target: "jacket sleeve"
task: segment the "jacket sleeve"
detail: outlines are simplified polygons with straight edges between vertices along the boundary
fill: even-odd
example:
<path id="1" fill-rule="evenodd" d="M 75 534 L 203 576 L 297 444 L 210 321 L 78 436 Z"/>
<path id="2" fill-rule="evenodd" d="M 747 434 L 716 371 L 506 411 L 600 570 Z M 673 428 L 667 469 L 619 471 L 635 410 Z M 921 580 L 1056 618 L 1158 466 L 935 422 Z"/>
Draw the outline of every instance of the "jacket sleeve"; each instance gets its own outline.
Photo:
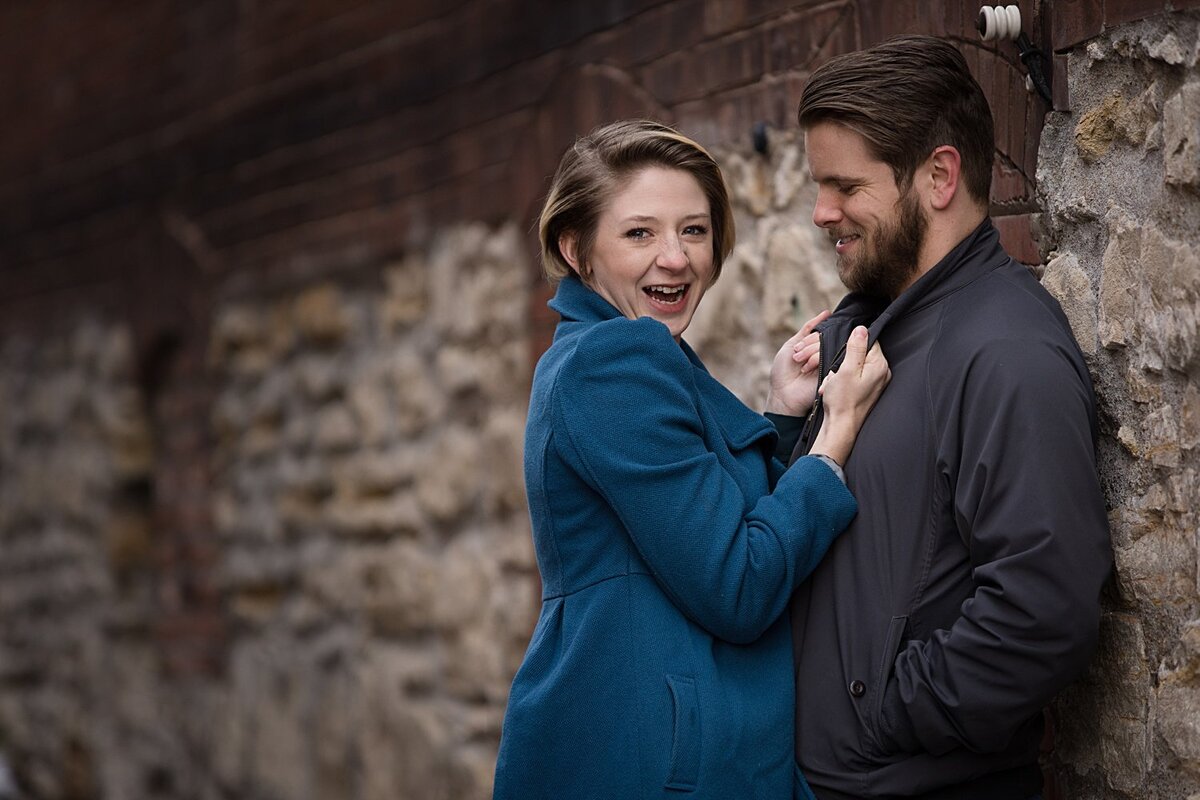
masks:
<path id="1" fill-rule="evenodd" d="M 1112 565 L 1107 518 L 1096 470 L 1090 380 L 1062 346 L 1043 341 L 999 340 L 988 343 L 969 363 L 965 376 L 958 376 L 961 392 L 935 412 L 934 428 L 939 431 L 939 477 L 952 497 L 956 525 L 967 546 L 976 588 L 953 625 L 923 641 L 910 641 L 900 650 L 884 694 L 880 717 L 881 741 L 888 751 L 943 753 L 958 747 L 981 753 L 1004 750 L 1016 730 L 1084 669 L 1097 641 L 1100 612 L 1099 594 Z"/>
<path id="2" fill-rule="evenodd" d="M 748 507 L 738 484 L 707 445 L 690 362 L 662 324 L 650 319 L 606 321 L 584 335 L 560 373 L 555 391 L 555 428 L 565 431 L 568 443 L 561 451 L 618 516 L 643 560 L 669 597 L 685 615 L 717 637 L 734 642 L 751 642 L 781 615 L 795 587 L 812 571 L 837 533 L 845 528 L 858 510 L 852 496 L 828 468 L 815 459 L 805 459 L 783 474 L 773 491 Z"/>

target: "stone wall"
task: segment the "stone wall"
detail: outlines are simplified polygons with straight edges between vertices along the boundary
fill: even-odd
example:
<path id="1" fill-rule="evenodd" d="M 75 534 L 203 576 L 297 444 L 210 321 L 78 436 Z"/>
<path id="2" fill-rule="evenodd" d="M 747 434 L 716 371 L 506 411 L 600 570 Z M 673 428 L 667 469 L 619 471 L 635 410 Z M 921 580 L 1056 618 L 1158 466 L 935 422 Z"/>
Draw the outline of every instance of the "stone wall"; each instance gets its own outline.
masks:
<path id="1" fill-rule="evenodd" d="M 515 226 L 446 228 L 429 244 L 358 286 L 320 282 L 266 297 L 227 297 L 218 304 L 211 342 L 213 469 L 210 500 L 221 556 L 217 585 L 230 633 L 216 675 L 172 673 L 152 634 L 159 610 L 152 559 L 156 529 L 148 510 L 154 438 L 133 364 L 129 332 L 120 325 L 88 322 L 41 341 L 9 338 L 0 349 L 0 644 L 0 742 L 26 791 L 34 798 L 288 798 L 292 800 L 430 798 L 468 800 L 488 798 L 506 691 L 532 627 L 538 598 L 521 476 L 521 441 L 530 365 L 524 284 L 530 265 Z"/>
<path id="2" fill-rule="evenodd" d="M 1101 649 L 1086 679 L 1067 693 L 1057 707 L 1059 773 L 1069 798 L 1182 798 L 1200 794 L 1200 599 L 1197 549 L 1200 544 L 1200 57 L 1200 16 L 1193 13 L 1159 17 L 1114 29 L 1070 52 L 1068 72 L 1072 111 L 1048 116 L 1037 173 L 1045 204 L 1042 247 L 1050 255 L 1043 281 L 1062 301 L 1095 379 L 1103 430 L 1101 472 L 1110 507 L 1117 573 L 1107 597 Z"/>

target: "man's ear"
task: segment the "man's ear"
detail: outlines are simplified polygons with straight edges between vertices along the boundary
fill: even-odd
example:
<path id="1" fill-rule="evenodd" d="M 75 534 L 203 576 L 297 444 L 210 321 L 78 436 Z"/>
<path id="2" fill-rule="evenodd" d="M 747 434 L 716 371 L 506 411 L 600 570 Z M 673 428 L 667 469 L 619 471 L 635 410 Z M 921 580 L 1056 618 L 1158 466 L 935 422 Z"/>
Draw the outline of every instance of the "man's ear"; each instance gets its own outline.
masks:
<path id="1" fill-rule="evenodd" d="M 580 278 L 584 278 L 584 273 L 580 266 L 577 247 L 578 245 L 578 237 L 574 232 L 568 231 L 559 235 L 558 242 L 558 248 L 563 257 Z"/>
<path id="2" fill-rule="evenodd" d="M 944 210 L 950 205 L 959 189 L 961 174 L 961 155 L 954 146 L 943 145 L 936 148 L 927 161 L 929 198 L 930 205 L 937 210 Z"/>

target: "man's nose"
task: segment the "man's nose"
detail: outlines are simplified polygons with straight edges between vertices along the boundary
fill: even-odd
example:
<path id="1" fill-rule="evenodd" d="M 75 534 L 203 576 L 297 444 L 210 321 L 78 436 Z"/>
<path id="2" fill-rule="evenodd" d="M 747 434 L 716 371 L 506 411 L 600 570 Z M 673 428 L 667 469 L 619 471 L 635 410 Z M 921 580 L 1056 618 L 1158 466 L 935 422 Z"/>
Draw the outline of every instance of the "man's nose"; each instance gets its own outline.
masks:
<path id="1" fill-rule="evenodd" d="M 828 191 L 822 188 L 818 190 L 818 194 L 812 217 L 813 222 L 817 227 L 826 228 L 838 224 L 842 218 L 840 207 L 830 196 Z"/>

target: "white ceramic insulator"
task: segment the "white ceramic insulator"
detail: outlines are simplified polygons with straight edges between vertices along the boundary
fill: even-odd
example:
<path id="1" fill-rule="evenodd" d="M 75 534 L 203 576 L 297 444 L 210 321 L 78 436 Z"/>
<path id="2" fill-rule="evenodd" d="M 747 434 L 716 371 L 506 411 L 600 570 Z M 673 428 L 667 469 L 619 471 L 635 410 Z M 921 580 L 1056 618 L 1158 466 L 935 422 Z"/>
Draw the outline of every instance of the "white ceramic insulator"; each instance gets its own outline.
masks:
<path id="1" fill-rule="evenodd" d="M 1021 33 L 1022 23 L 1020 11 L 1018 5 L 1009 5 L 1004 8 L 1007 18 L 1007 39 L 1015 41 Z"/>
<path id="2" fill-rule="evenodd" d="M 1020 10 L 1015 4 L 1006 6 L 981 6 L 980 13 L 984 20 L 983 30 L 981 34 L 983 41 L 997 41 L 1016 40 L 1020 34 L 1022 24 Z"/>
<path id="3" fill-rule="evenodd" d="M 995 7 L 983 6 L 980 10 L 980 14 L 984 20 L 983 30 L 981 36 L 983 41 L 994 41 L 997 37 L 997 16 Z"/>

